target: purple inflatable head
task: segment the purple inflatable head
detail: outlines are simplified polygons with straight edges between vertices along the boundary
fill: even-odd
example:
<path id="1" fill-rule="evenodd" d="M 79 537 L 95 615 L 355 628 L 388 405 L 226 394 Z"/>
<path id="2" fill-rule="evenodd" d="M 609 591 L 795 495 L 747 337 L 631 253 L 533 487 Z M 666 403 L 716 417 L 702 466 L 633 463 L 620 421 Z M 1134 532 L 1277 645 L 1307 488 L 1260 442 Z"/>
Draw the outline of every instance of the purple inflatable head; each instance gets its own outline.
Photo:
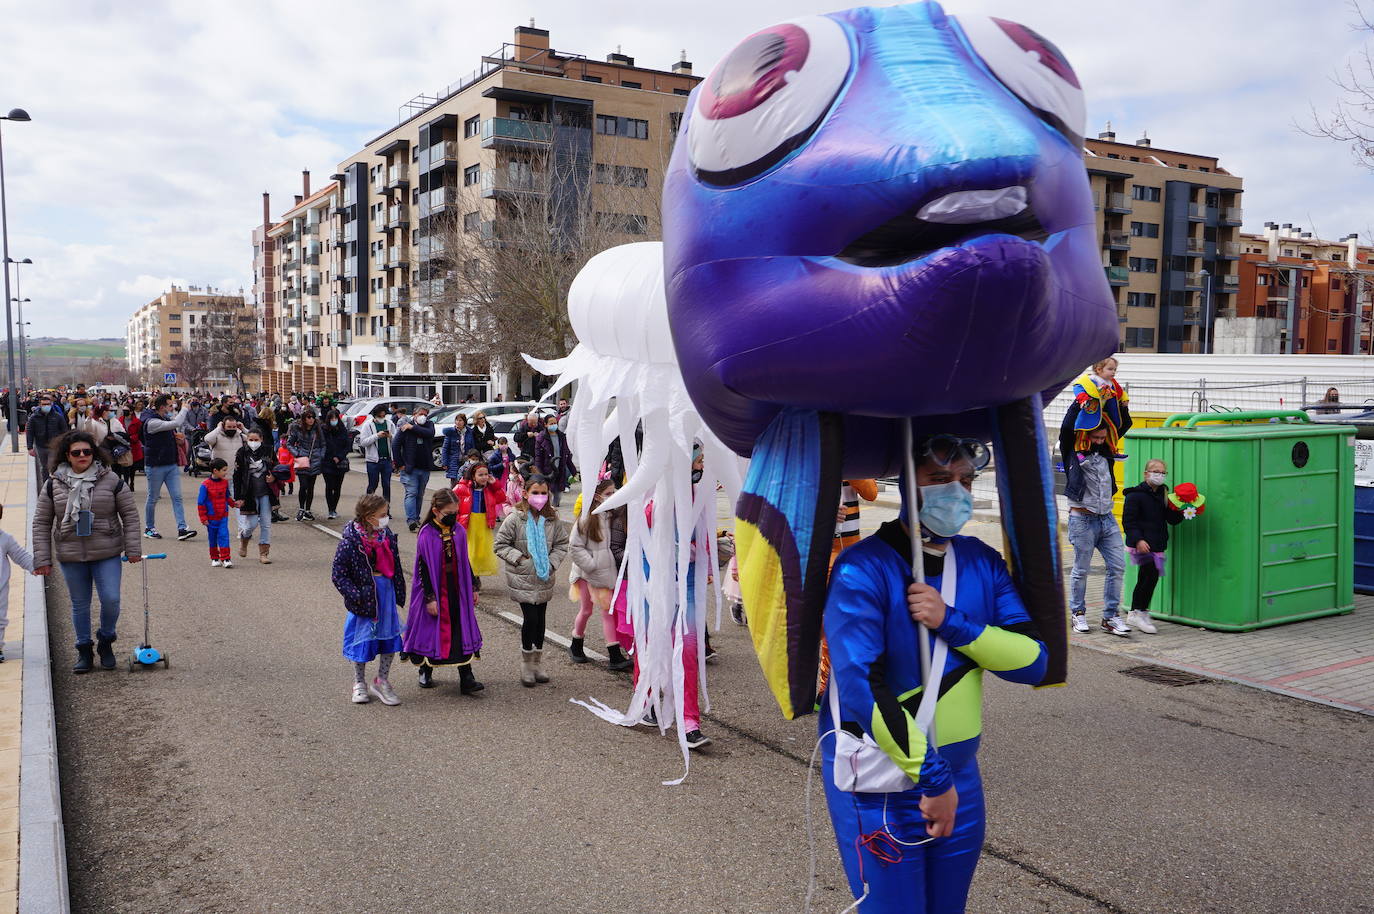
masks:
<path id="1" fill-rule="evenodd" d="M 846 415 L 845 473 L 863 476 L 896 469 L 892 417 L 917 417 L 924 428 L 990 437 L 990 408 L 1058 389 L 1084 365 L 1115 350 L 1119 322 L 1102 267 L 1081 143 L 1085 106 L 1074 72 L 1054 46 L 1024 26 L 984 17 L 954 19 L 931 2 L 886 8 L 862 8 L 800 19 L 763 30 L 742 41 L 692 94 L 665 183 L 665 275 L 672 333 L 686 385 L 705 420 L 729 447 L 746 456 L 775 415 L 786 406 Z"/>

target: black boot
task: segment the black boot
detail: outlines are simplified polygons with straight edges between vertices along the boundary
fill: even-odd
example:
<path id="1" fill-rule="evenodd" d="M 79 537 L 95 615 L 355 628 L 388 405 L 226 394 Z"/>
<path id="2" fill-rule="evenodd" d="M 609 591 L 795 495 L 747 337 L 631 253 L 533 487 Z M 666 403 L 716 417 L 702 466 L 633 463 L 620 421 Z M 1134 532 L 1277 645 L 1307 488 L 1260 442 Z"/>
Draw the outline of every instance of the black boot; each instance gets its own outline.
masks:
<path id="1" fill-rule="evenodd" d="M 116 666 L 116 660 L 112 647 L 113 639 L 98 638 L 96 650 L 100 659 L 100 666 L 106 670 L 113 670 Z"/>
<path id="2" fill-rule="evenodd" d="M 628 669 L 633 666 L 633 661 L 623 655 L 620 644 L 607 645 L 607 649 L 609 660 L 608 665 L 608 669 L 612 671 L 619 671 Z"/>
<path id="3" fill-rule="evenodd" d="M 433 675 L 433 667 L 428 664 L 421 664 L 418 673 L 418 686 L 423 689 L 434 688 Z"/>
<path id="4" fill-rule="evenodd" d="M 93 646 L 89 644 L 77 645 L 78 658 L 73 667 L 73 673 L 82 674 L 90 672 L 93 667 Z"/>
<path id="5" fill-rule="evenodd" d="M 584 664 L 589 661 L 584 652 L 584 639 L 579 637 L 573 637 L 568 649 L 572 663 L 577 664 Z"/>
<path id="6" fill-rule="evenodd" d="M 484 689 L 484 684 L 476 679 L 470 663 L 459 666 L 460 682 L 460 692 L 463 694 L 473 694 Z"/>

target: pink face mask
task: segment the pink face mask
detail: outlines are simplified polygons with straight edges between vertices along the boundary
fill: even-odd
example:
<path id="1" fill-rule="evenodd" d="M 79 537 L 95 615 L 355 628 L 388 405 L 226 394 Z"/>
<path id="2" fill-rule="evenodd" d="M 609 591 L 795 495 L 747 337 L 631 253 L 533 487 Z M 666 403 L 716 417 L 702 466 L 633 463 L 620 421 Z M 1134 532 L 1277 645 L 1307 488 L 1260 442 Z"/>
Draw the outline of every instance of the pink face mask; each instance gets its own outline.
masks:
<path id="1" fill-rule="evenodd" d="M 536 511 L 542 511 L 548 503 L 549 497 L 547 494 L 534 494 L 527 496 L 527 503 Z"/>

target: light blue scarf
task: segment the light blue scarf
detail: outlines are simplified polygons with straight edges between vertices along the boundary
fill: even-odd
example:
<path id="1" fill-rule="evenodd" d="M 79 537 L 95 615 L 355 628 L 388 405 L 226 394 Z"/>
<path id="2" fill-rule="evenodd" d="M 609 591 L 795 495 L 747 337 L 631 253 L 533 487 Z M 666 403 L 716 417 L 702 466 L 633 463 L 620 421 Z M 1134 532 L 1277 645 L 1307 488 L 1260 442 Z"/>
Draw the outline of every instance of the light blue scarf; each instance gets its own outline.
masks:
<path id="1" fill-rule="evenodd" d="M 527 514 L 526 526 L 527 544 L 537 577 L 542 580 L 547 580 L 551 573 L 545 529 L 545 519 L 530 510 Z"/>

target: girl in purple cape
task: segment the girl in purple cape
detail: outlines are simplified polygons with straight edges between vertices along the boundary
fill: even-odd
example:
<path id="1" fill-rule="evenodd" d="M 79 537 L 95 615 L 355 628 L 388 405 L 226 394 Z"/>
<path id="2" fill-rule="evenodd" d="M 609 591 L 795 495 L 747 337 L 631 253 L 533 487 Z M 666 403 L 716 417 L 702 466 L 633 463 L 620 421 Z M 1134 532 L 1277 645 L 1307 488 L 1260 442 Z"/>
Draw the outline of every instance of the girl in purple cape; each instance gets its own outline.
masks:
<path id="1" fill-rule="evenodd" d="M 458 498 L 446 487 L 434 493 L 425 519 L 417 535 L 416 553 L 402 657 L 419 665 L 419 687 L 434 688 L 433 671 L 434 666 L 454 665 L 458 667 L 461 694 L 473 694 L 485 688 L 472 671 L 472 660 L 480 655 L 482 637 L 476 616 L 471 572 L 465 531 L 457 524 Z"/>

